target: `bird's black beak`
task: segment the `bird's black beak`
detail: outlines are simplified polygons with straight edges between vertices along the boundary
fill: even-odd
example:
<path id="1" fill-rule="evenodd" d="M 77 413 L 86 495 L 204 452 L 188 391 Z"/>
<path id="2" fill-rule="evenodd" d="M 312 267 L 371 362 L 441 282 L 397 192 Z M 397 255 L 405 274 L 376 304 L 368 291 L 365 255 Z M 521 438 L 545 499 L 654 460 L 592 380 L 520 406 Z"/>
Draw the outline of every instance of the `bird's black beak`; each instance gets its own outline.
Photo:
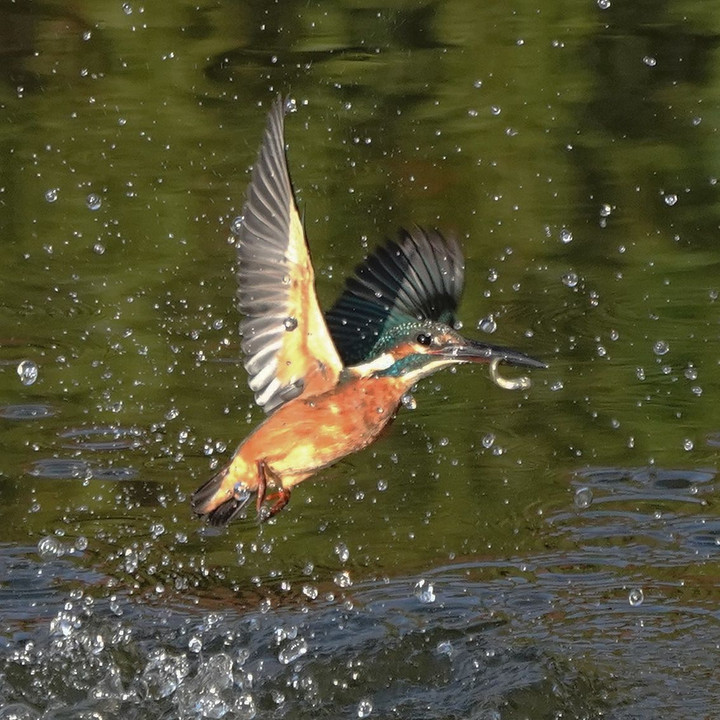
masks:
<path id="1" fill-rule="evenodd" d="M 491 363 L 495 360 L 514 366 L 536 368 L 540 369 L 548 367 L 545 363 L 513 349 L 495 345 L 488 344 L 473 340 L 464 338 L 464 342 L 460 344 L 453 344 L 446 346 L 440 350 L 440 354 L 454 358 L 459 362 Z"/>

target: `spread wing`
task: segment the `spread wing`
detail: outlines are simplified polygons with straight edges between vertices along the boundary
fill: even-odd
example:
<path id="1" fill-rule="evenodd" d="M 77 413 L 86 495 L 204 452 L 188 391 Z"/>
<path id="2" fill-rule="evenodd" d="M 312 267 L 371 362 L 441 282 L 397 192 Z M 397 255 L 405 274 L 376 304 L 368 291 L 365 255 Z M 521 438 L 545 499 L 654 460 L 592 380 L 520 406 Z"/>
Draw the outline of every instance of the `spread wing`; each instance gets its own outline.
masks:
<path id="1" fill-rule="evenodd" d="M 304 392 L 316 394 L 337 384 L 342 364 L 319 307 L 315 290 L 314 275 L 304 231 L 297 209 L 288 170 L 284 144 L 284 100 L 279 96 L 272 105 L 258 158 L 254 167 L 239 229 L 237 277 L 239 308 L 245 316 L 240 325 L 244 363 L 256 401 L 268 413 Z"/>
<path id="2" fill-rule="evenodd" d="M 464 262 L 461 248 L 454 238 L 445 238 L 435 230 L 427 231 L 416 226 L 410 233 L 402 229 L 398 241 L 389 241 L 375 251 L 356 268 L 355 275 L 349 278 L 341 295 L 326 316 L 328 327 L 345 365 L 354 365 L 370 359 L 374 355 L 379 336 L 390 327 L 413 320 L 431 320 L 453 325 L 464 282 Z"/>

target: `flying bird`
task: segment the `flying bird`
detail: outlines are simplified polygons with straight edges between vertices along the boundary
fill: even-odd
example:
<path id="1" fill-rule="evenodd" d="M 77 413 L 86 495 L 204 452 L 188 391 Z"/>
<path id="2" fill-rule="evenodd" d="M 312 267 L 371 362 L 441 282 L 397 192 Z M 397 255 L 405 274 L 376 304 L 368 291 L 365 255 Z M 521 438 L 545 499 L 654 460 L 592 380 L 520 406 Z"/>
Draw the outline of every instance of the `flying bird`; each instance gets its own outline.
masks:
<path id="1" fill-rule="evenodd" d="M 495 381 L 503 387 L 528 387 L 528 378 L 513 381 L 497 376 L 498 363 L 542 369 L 545 364 L 518 351 L 465 338 L 455 330 L 455 315 L 463 287 L 465 262 L 457 240 L 416 226 L 376 249 L 358 266 L 333 307 L 324 316 L 317 299 L 309 249 L 290 179 L 284 142 L 284 117 L 288 104 L 279 96 L 272 106 L 237 231 L 237 279 L 244 364 L 256 402 L 268 416 L 239 446 L 230 462 L 192 495 L 193 512 L 223 526 L 239 514 L 254 495 L 261 521 L 276 515 L 289 501 L 294 486 L 341 459 L 371 444 L 395 415 L 404 397 L 419 380 L 445 367 L 465 363 L 489 363 Z"/>

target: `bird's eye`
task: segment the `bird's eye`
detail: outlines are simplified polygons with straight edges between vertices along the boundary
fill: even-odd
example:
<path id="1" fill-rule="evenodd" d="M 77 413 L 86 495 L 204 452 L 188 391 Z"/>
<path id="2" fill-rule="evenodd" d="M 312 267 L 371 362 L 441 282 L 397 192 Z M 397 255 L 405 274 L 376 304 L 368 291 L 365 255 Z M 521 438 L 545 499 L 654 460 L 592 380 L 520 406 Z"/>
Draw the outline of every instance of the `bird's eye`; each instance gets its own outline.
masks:
<path id="1" fill-rule="evenodd" d="M 419 333 L 416 338 L 417 343 L 424 346 L 429 346 L 432 342 L 432 335 L 425 333 Z"/>

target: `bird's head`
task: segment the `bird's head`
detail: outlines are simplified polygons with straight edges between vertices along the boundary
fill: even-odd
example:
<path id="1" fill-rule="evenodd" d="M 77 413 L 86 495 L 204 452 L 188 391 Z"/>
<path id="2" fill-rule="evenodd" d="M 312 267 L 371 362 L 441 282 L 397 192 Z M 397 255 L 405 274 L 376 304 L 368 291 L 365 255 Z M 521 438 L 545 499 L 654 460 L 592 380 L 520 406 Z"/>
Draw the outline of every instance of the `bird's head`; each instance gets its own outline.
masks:
<path id="1" fill-rule="evenodd" d="M 440 322 L 424 321 L 414 321 L 388 328 L 375 345 L 376 358 L 371 364 L 377 368 L 376 374 L 385 376 L 402 377 L 411 384 L 445 367 L 465 363 L 491 363 L 495 361 L 514 366 L 538 368 L 547 367 L 544 363 L 515 350 L 466 338 L 450 326 Z"/>

